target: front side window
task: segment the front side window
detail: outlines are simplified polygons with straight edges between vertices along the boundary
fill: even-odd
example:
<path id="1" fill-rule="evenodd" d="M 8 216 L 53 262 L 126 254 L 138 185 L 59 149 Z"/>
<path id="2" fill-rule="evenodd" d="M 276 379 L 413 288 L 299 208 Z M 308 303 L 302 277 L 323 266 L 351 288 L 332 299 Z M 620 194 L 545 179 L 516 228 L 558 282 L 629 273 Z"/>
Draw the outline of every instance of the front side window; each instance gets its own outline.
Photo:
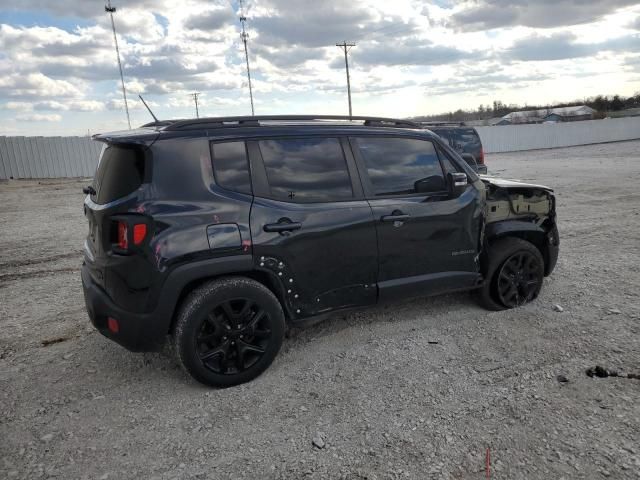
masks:
<path id="1" fill-rule="evenodd" d="M 235 142 L 212 143 L 211 146 L 214 175 L 217 183 L 220 187 L 237 192 L 248 194 L 252 194 L 249 169 L 245 145 L 244 141 L 233 141 Z"/>
<path id="2" fill-rule="evenodd" d="M 441 165 L 436 151 L 432 142 L 423 140 L 403 138 L 375 137 L 361 137 L 354 140 L 363 159 L 373 189 L 373 193 L 377 196 L 400 195 L 441 192 L 447 189 Z"/>
<path id="3" fill-rule="evenodd" d="M 294 202 L 322 202 L 346 200 L 353 198 L 353 192 L 345 158 L 339 139 L 335 138 L 294 138 L 286 139 L 262 140 L 258 142 L 263 159 L 272 198 L 279 200 Z"/>

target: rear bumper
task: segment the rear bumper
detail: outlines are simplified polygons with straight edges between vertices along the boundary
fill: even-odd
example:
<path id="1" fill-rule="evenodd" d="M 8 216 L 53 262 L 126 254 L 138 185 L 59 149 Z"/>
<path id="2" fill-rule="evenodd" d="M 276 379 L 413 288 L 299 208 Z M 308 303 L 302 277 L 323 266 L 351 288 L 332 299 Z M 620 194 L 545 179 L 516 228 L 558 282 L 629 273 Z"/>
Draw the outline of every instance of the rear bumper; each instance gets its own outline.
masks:
<path id="1" fill-rule="evenodd" d="M 165 322 L 159 321 L 153 313 L 144 314 L 128 312 L 118 307 L 99 286 L 94 283 L 89 273 L 87 265 L 82 265 L 81 274 L 86 308 L 92 324 L 101 334 L 132 351 L 151 351 L 158 350 L 164 341 L 167 332 Z M 117 334 L 108 329 L 108 317 L 116 319 L 119 326 Z"/>
<path id="2" fill-rule="evenodd" d="M 487 166 L 483 164 L 477 164 L 474 168 L 478 174 L 482 174 L 485 175 L 488 173 Z"/>
<path id="3" fill-rule="evenodd" d="M 247 272 L 253 269 L 253 256 L 244 254 L 196 261 L 177 267 L 169 273 L 163 284 L 156 307 L 153 311 L 146 313 L 132 312 L 118 306 L 104 290 L 93 281 L 86 264 L 82 265 L 81 275 L 86 306 L 91 322 L 101 334 L 132 351 L 156 351 L 163 345 L 170 328 L 172 319 L 181 294 L 188 285 L 198 281 L 226 274 Z M 108 317 L 117 319 L 119 327 L 117 334 L 108 329 Z"/>

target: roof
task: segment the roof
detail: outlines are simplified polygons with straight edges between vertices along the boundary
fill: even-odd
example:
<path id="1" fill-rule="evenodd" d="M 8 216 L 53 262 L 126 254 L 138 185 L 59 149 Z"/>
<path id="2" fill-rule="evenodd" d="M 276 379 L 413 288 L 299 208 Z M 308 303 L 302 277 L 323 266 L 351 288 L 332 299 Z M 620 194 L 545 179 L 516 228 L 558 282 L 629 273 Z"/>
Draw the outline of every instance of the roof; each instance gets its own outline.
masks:
<path id="1" fill-rule="evenodd" d="M 581 106 L 562 107 L 554 108 L 512 112 L 502 117 L 502 119 L 516 123 L 519 121 L 525 121 L 538 120 L 542 121 L 542 119 L 551 114 L 555 114 L 564 117 L 580 116 L 585 115 L 590 115 L 596 112 L 593 108 L 583 105 Z"/>

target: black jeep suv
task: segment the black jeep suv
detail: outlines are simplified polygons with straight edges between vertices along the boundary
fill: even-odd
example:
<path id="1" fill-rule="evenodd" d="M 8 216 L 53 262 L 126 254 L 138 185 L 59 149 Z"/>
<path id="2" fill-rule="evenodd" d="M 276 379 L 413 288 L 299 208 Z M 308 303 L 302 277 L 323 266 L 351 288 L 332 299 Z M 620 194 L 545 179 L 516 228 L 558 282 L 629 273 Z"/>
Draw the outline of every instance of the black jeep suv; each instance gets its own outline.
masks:
<path id="1" fill-rule="evenodd" d="M 104 335 L 133 351 L 154 349 L 170 333 L 180 362 L 201 383 L 225 387 L 253 379 L 269 366 L 280 349 L 287 325 L 324 316 L 328 313 L 406 297 L 474 289 L 483 306 L 496 310 L 515 307 L 534 300 L 556 263 L 559 242 L 553 192 L 547 187 L 487 178 L 480 179 L 461 157 L 436 135 L 409 121 L 366 117 L 280 116 L 272 117 L 230 117 L 158 122 L 133 130 L 95 136 L 104 146 L 93 184 L 87 188 L 84 209 L 89 225 L 82 276 L 86 305 L 92 323 Z"/>

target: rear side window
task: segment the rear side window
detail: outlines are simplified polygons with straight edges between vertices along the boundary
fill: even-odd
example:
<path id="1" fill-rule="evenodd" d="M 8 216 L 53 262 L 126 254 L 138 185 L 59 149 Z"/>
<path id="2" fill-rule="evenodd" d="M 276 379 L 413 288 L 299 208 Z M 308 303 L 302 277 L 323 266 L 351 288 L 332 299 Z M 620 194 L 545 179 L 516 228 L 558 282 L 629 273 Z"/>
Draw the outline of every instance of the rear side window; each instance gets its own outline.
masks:
<path id="1" fill-rule="evenodd" d="M 363 159 L 375 196 L 381 196 L 441 192 L 446 190 L 446 184 L 438 156 L 432 142 L 418 139 L 374 137 L 363 137 L 354 139 Z"/>
<path id="2" fill-rule="evenodd" d="M 353 192 L 345 158 L 340 141 L 336 138 L 298 138 L 290 139 L 260 140 L 259 145 L 265 167 L 272 198 L 280 200 L 298 202 L 319 202 L 347 200 L 353 198 Z"/>
<path id="3" fill-rule="evenodd" d="M 103 149 L 94 179 L 94 188 L 97 194 L 91 199 L 99 204 L 108 203 L 132 193 L 140 187 L 144 180 L 145 166 L 144 153 L 137 147 L 128 147 L 111 145 Z"/>
<path id="4" fill-rule="evenodd" d="M 250 194 L 252 193 L 249 169 L 245 143 L 246 142 L 240 141 L 234 142 L 212 143 L 211 147 L 213 167 L 216 182 L 220 187 L 241 193 Z"/>

